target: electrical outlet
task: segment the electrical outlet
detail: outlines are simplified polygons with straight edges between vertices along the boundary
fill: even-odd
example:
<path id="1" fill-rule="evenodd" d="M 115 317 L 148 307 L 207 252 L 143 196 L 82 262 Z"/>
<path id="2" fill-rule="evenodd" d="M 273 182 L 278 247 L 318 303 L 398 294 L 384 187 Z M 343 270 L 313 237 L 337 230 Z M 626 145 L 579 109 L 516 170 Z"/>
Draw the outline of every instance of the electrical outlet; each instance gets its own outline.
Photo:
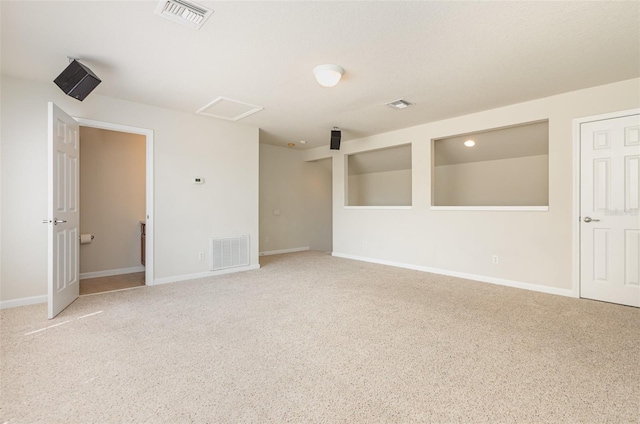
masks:
<path id="1" fill-rule="evenodd" d="M 205 258 L 205 252 L 199 252 L 198 255 L 198 259 L 200 260 L 204 260 Z"/>
<path id="2" fill-rule="evenodd" d="M 264 238 L 264 242 L 267 243 L 271 242 L 270 241 L 270 237 L 269 236 L 265 236 Z"/>
<path id="3" fill-rule="evenodd" d="M 497 255 L 493 255 L 492 258 L 492 263 L 495 264 L 499 264 L 499 256 Z"/>

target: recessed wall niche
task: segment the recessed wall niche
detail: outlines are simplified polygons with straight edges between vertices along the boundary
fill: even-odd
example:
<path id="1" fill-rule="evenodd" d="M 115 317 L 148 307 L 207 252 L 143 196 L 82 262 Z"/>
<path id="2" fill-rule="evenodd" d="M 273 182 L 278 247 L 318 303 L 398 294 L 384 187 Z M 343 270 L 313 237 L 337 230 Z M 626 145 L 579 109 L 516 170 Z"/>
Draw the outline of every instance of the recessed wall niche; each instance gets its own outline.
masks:
<path id="1" fill-rule="evenodd" d="M 548 193 L 549 189 L 548 166 L 549 150 L 548 121 L 541 121 L 502 128 L 436 139 L 432 140 L 432 206 L 438 207 L 548 207 Z"/>
<path id="2" fill-rule="evenodd" d="M 346 156 L 346 187 L 345 206 L 380 207 L 412 206 L 412 181 L 411 144 L 357 153 Z"/>

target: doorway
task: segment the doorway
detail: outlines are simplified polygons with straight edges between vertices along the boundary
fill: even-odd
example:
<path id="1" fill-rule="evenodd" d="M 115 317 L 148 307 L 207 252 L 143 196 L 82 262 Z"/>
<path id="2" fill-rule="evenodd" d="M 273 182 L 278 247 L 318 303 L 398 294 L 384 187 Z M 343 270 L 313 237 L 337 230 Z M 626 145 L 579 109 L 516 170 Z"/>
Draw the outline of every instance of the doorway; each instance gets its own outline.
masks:
<path id="1" fill-rule="evenodd" d="M 633 110 L 575 120 L 576 155 L 577 193 L 575 207 L 578 213 L 576 233 L 578 237 L 576 249 L 578 263 L 577 268 L 579 297 L 631 306 L 640 307 L 640 120 L 640 110 Z"/>
<path id="2" fill-rule="evenodd" d="M 153 132 L 150 130 L 76 118 L 80 126 L 80 233 L 86 235 L 80 245 L 80 295 L 84 295 L 139 287 L 153 284 L 153 227 L 152 223 L 153 189 L 152 184 Z"/>
<path id="3" fill-rule="evenodd" d="M 79 257 L 80 295 L 139 287 L 144 285 L 144 259 L 141 255 L 141 241 L 142 227 L 145 222 L 145 137 L 142 135 L 82 126 L 79 131 L 80 149 L 79 153 L 80 207 L 80 236 Z"/>
<path id="4" fill-rule="evenodd" d="M 332 186 L 333 182 L 333 160 L 331 156 L 328 158 L 306 162 L 306 170 L 309 184 L 307 188 L 306 209 L 305 213 L 309 220 L 309 242 L 310 250 L 314 250 L 328 253 L 332 253 L 333 249 L 333 190 Z"/>

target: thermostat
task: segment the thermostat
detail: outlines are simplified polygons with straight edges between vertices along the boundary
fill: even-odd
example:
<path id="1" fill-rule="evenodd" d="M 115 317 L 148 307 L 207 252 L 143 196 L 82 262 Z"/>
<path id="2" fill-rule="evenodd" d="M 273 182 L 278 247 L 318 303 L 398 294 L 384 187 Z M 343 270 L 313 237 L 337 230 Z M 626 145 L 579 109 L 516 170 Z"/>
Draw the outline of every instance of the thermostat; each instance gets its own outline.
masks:
<path id="1" fill-rule="evenodd" d="M 200 177 L 195 177 L 194 180 L 194 184 L 204 184 L 204 178 Z"/>

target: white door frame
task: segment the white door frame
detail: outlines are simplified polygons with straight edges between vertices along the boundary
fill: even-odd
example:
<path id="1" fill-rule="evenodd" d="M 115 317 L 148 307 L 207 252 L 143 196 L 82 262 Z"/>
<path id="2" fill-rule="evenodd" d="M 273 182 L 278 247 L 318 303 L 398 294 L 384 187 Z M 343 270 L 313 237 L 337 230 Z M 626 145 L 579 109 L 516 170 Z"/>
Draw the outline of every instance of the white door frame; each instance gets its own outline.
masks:
<path id="1" fill-rule="evenodd" d="M 154 192 L 153 185 L 154 181 L 153 176 L 153 160 L 154 132 L 150 129 L 135 127 L 74 117 L 80 126 L 144 135 L 146 138 L 146 225 L 145 229 L 146 235 L 145 260 L 145 285 L 154 285 Z"/>
<path id="2" fill-rule="evenodd" d="M 618 118 L 638 114 L 640 113 L 640 108 L 636 108 L 621 111 L 584 117 L 573 119 L 573 194 L 572 223 L 573 243 L 572 249 L 573 253 L 573 297 L 580 298 L 580 245 L 581 241 L 580 234 L 580 197 L 581 169 L 580 150 L 581 146 L 580 133 L 581 124 L 589 122 Z"/>

